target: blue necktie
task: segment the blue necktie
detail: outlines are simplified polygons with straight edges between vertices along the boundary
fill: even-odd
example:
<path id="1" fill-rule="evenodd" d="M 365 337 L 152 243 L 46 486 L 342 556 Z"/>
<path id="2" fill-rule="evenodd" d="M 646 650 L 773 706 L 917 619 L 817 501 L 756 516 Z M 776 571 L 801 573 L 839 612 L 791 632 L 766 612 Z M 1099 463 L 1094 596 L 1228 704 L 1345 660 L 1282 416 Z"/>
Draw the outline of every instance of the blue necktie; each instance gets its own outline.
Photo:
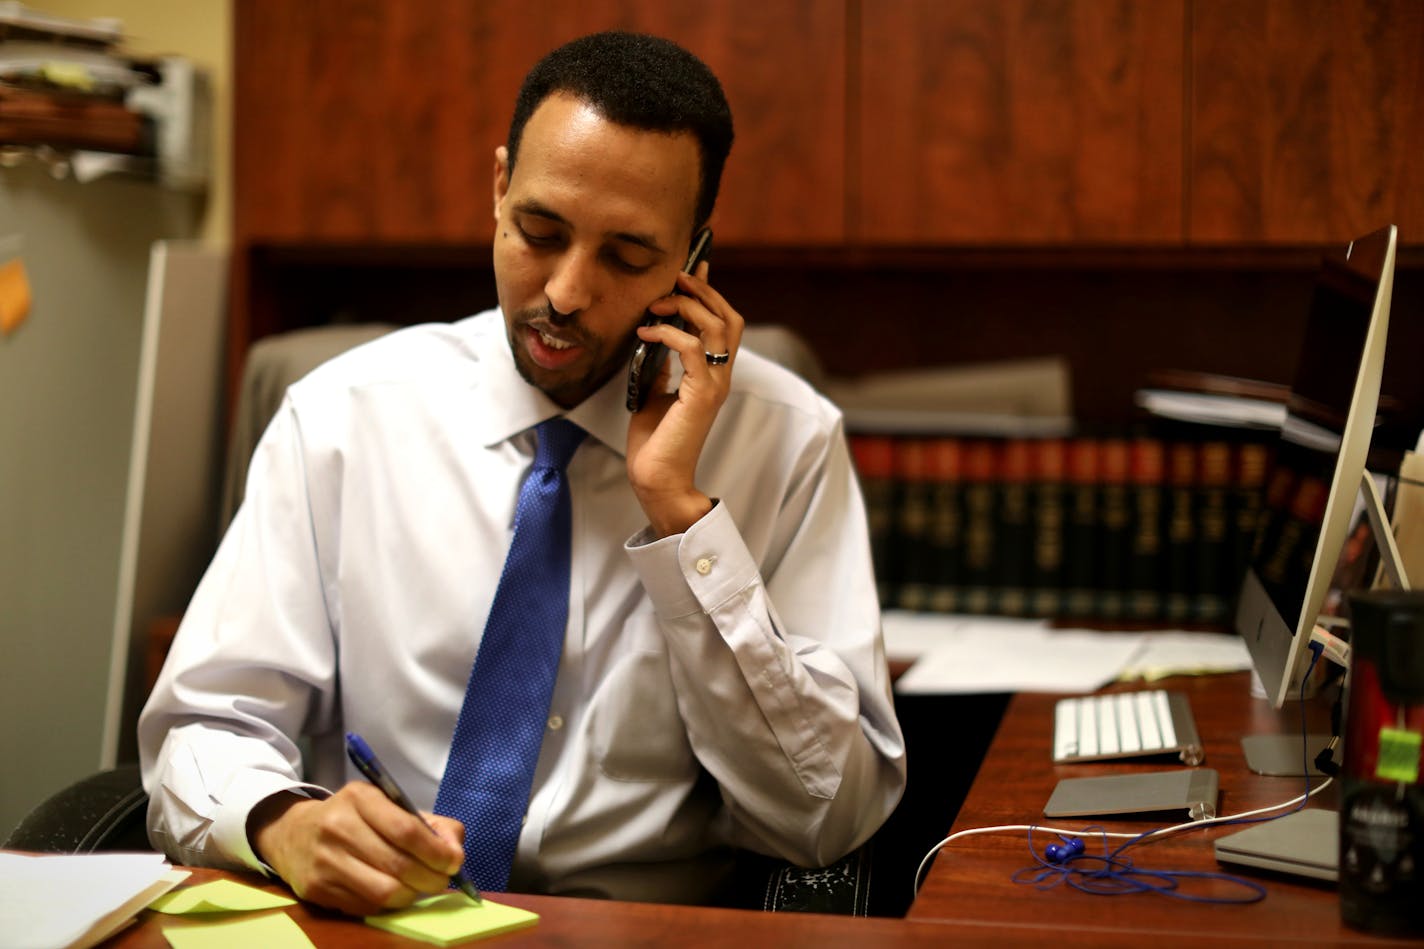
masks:
<path id="1" fill-rule="evenodd" d="M 470 677 L 435 806 L 436 812 L 461 819 L 465 827 L 465 872 L 480 889 L 505 891 L 543 737 L 567 624 L 570 571 L 571 500 L 564 470 L 586 432 L 563 418 L 554 418 L 539 425 L 536 457 L 520 491 L 515 517 L 513 538 Z"/>

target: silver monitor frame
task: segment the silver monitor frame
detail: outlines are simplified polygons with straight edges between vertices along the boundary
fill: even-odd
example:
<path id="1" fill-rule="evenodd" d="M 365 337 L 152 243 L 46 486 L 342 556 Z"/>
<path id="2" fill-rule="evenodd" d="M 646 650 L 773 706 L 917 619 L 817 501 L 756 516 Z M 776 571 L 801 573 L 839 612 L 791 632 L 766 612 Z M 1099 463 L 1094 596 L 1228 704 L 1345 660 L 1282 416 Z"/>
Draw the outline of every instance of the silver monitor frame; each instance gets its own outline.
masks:
<path id="1" fill-rule="evenodd" d="M 1307 646 L 1323 605 L 1349 530 L 1374 427 L 1384 361 L 1398 234 L 1393 224 L 1353 241 L 1344 254 L 1348 261 L 1357 247 L 1381 240 L 1384 244 L 1370 317 L 1358 367 L 1341 366 L 1341 371 L 1355 371 L 1355 380 L 1321 524 L 1297 620 L 1293 625 L 1283 617 L 1282 606 L 1274 603 L 1253 565 L 1249 568 L 1242 584 L 1235 617 L 1235 629 L 1243 636 L 1267 697 L 1275 708 L 1282 707 L 1287 698 L 1297 696 L 1311 656 Z"/>

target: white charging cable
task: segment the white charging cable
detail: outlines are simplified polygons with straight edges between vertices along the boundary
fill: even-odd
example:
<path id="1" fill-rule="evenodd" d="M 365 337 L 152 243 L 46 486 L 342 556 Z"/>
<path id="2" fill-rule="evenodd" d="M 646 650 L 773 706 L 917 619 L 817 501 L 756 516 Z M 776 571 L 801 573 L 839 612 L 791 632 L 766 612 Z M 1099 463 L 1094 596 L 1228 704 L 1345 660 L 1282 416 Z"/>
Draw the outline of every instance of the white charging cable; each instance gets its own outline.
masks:
<path id="1" fill-rule="evenodd" d="M 914 877 L 912 899 L 917 895 L 926 866 L 939 851 L 957 839 L 983 834 L 1032 831 L 1058 834 L 1064 836 L 1123 839 L 1139 838 L 1139 843 L 1154 841 L 1182 831 L 1248 819 L 1303 803 L 1329 786 L 1334 778 L 1327 778 L 1316 787 L 1285 802 L 1238 814 L 1193 821 L 1149 831 L 1134 833 L 1079 829 L 1064 829 L 1035 824 L 1004 825 L 969 829 L 953 833 L 933 846 L 921 861 Z"/>

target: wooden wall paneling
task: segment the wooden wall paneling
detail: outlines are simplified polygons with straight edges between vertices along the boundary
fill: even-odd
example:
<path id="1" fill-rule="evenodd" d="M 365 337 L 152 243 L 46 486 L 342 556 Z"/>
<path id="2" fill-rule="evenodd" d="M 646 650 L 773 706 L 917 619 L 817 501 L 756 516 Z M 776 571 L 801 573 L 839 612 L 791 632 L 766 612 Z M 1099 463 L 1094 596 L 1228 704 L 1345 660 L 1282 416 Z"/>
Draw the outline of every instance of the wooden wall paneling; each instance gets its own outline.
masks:
<path id="1" fill-rule="evenodd" d="M 664 34 L 696 52 L 720 75 L 731 102 L 738 133 L 718 215 L 719 239 L 742 243 L 829 243 L 844 240 L 846 0 L 806 0 L 772 3 L 744 0 L 712 4 L 555 0 L 531 7 L 511 0 L 429 0 L 408 4 L 373 0 L 297 4 L 252 0 L 235 6 L 237 232 L 239 240 L 454 242 L 489 240 L 493 148 L 504 141 L 517 84 L 539 56 L 563 41 L 600 28 L 624 28 Z"/>
<path id="2" fill-rule="evenodd" d="M 350 247 L 366 266 L 382 264 L 372 249 L 489 246 L 494 148 L 505 141 L 515 93 L 525 73 L 549 48 L 583 33 L 612 27 L 669 35 L 705 59 L 722 80 L 734 113 L 737 136 L 714 221 L 720 245 L 831 245 L 846 238 L 846 0 L 732 1 L 715 4 L 665 4 L 643 0 L 549 0 L 534 10 L 515 0 L 422 0 L 408 3 L 383 0 L 247 0 L 234 6 L 234 214 L 230 384 L 235 389 L 248 344 L 260 336 L 310 321 L 284 293 L 300 265 L 263 253 L 261 248 Z"/>
<path id="3" fill-rule="evenodd" d="M 713 223 L 719 245 L 756 246 L 828 246 L 847 240 L 846 212 L 848 0 L 722 0 L 716 3 L 668 3 L 637 0 L 614 5 L 626 11 L 617 26 L 656 33 L 681 43 L 705 61 L 722 82 L 733 112 L 736 135 Z M 588 29 L 602 28 L 607 22 L 591 16 L 585 23 Z M 568 0 L 572 8 L 583 8 L 579 0 Z"/>
<path id="4" fill-rule="evenodd" d="M 1192 242 L 1334 243 L 1348 240 L 1391 222 L 1398 224 L 1404 243 L 1424 244 L 1424 4 L 1411 0 L 1194 0 L 1192 5 L 1188 231 Z"/>
<path id="5" fill-rule="evenodd" d="M 870 243 L 1179 243 L 1183 236 L 1182 149 L 1184 0 L 1001 0 L 877 0 L 863 10 L 858 124 L 861 153 L 856 203 L 863 240 Z"/>
<path id="6" fill-rule="evenodd" d="M 491 146 L 498 128 L 507 125 L 508 104 L 485 96 L 481 80 L 499 40 L 483 26 L 484 6 L 447 0 L 410 4 L 365 0 L 292 4 L 251 0 L 234 6 L 235 76 L 235 237 L 237 241 L 420 241 L 489 239 Z"/>

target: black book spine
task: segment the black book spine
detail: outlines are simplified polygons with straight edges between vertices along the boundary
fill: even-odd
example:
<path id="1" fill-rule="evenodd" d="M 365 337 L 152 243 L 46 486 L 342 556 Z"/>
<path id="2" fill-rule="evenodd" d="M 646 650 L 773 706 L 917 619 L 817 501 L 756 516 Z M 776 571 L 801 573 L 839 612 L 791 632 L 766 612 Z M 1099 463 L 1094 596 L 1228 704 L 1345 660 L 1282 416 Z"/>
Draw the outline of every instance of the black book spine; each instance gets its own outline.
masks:
<path id="1" fill-rule="evenodd" d="M 1098 524 L 1098 443 L 1096 438 L 1081 436 L 1069 441 L 1067 455 L 1068 484 L 1064 542 L 1064 562 L 1065 614 L 1072 617 L 1091 618 L 1097 608 L 1097 571 L 1096 567 Z"/>
<path id="2" fill-rule="evenodd" d="M 933 551 L 935 566 L 933 576 L 929 583 L 929 609 L 938 612 L 958 612 L 961 607 L 961 568 L 964 527 L 962 490 L 963 470 L 963 446 L 960 439 L 950 436 L 933 438 L 927 445 L 927 475 L 932 488 L 932 508 L 930 526 L 930 545 Z"/>
<path id="3" fill-rule="evenodd" d="M 1166 531 L 1165 584 L 1166 589 L 1165 619 L 1173 623 L 1185 623 L 1192 619 L 1195 593 L 1196 541 L 1195 501 L 1196 497 L 1196 445 L 1190 441 L 1178 440 L 1169 443 L 1167 451 Z"/>
<path id="4" fill-rule="evenodd" d="M 848 438 L 865 504 L 871 552 L 880 602 L 888 607 L 896 600 L 896 577 L 899 567 L 896 561 L 897 541 L 895 535 L 895 526 L 898 492 L 894 466 L 894 439 L 889 436 L 856 434 Z"/>
<path id="5" fill-rule="evenodd" d="M 1031 477 L 1032 473 L 1032 449 L 1030 440 L 1013 438 L 999 444 L 999 480 L 997 556 L 998 570 L 998 593 L 996 611 L 1004 615 L 1025 616 L 1031 612 L 1031 585 L 1034 551 L 1034 526 Z"/>
<path id="6" fill-rule="evenodd" d="M 1098 566 L 1097 584 L 1098 590 L 1097 617 L 1116 621 L 1126 616 L 1130 577 L 1131 552 L 1133 540 L 1132 499 L 1130 484 L 1130 447 L 1126 438 L 1103 438 L 1100 443 Z"/>
<path id="7" fill-rule="evenodd" d="M 998 493 L 995 483 L 997 468 L 997 443 L 984 439 L 973 439 L 965 445 L 964 526 L 962 569 L 962 610 L 969 613 L 988 614 L 997 608 L 995 588 L 998 579 L 997 511 Z"/>
<path id="8" fill-rule="evenodd" d="M 1066 444 L 1063 439 L 1047 438 L 1032 443 L 1033 473 L 1031 484 L 1032 524 L 1032 567 L 1030 577 L 1031 599 L 1030 613 L 1037 616 L 1056 617 L 1064 613 L 1063 575 L 1066 490 Z"/>
<path id="9" fill-rule="evenodd" d="M 920 437 L 906 436 L 897 439 L 894 448 L 894 466 L 900 492 L 896 521 L 897 556 L 899 561 L 895 603 L 901 609 L 922 611 L 929 609 L 929 590 L 937 574 L 938 554 L 929 535 L 934 503 L 933 487 L 929 480 L 926 462 L 926 440 Z"/>
<path id="10" fill-rule="evenodd" d="M 1161 440 L 1146 436 L 1133 439 L 1131 450 L 1132 514 L 1133 528 L 1127 617 L 1139 621 L 1157 621 L 1164 617 L 1164 597 L 1163 593 L 1164 561 L 1163 513 L 1165 469 L 1165 448 Z"/>
<path id="11" fill-rule="evenodd" d="M 1201 623 L 1220 624 L 1226 621 L 1227 603 L 1231 594 L 1228 590 L 1231 559 L 1229 537 L 1230 520 L 1231 460 L 1231 443 L 1211 439 L 1198 446 L 1196 521 L 1197 536 L 1195 546 L 1196 555 L 1194 608 L 1193 619 Z"/>

